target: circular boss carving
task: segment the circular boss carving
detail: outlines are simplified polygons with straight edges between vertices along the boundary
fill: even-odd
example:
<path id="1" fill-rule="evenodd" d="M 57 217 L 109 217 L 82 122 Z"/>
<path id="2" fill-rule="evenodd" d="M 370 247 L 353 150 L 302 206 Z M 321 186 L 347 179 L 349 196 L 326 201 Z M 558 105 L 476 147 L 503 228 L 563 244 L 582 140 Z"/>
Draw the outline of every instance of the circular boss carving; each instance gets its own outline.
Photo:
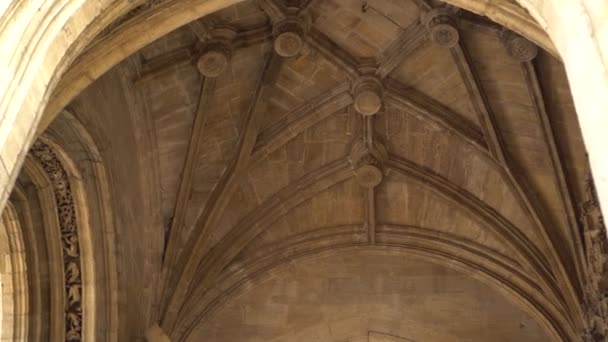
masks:
<path id="1" fill-rule="evenodd" d="M 293 16 L 276 24 L 273 29 L 273 33 L 275 38 L 273 43 L 275 51 L 279 56 L 287 58 L 295 56 L 300 53 L 304 45 L 304 36 L 306 31 L 305 26 L 305 18 L 301 17 Z"/>
<path id="2" fill-rule="evenodd" d="M 368 188 L 373 188 L 380 184 L 383 178 L 382 171 L 377 166 L 370 164 L 365 164 L 354 170 L 357 182 L 363 187 Z"/>
<path id="3" fill-rule="evenodd" d="M 440 47 L 451 48 L 457 45 L 459 40 L 459 33 L 450 15 L 444 10 L 436 10 L 429 13 L 423 17 L 423 21 L 424 21 L 428 30 L 432 41 Z"/>
<path id="4" fill-rule="evenodd" d="M 276 38 L 274 42 L 274 48 L 277 54 L 283 57 L 292 57 L 298 54 L 302 50 L 303 44 L 303 40 L 298 32 L 284 32 L 279 34 Z"/>
<path id="5" fill-rule="evenodd" d="M 504 31 L 502 34 L 502 40 L 508 54 L 513 58 L 521 62 L 528 62 L 532 60 L 537 56 L 538 52 L 538 47 L 534 44 L 528 40 L 510 31 Z"/>
<path id="6" fill-rule="evenodd" d="M 376 114 L 382 108 L 382 99 L 383 95 L 382 90 L 382 86 L 379 80 L 374 77 L 361 77 L 353 87 L 354 99 L 354 109 L 361 115 L 367 116 Z"/>
<path id="7" fill-rule="evenodd" d="M 199 71 L 203 76 L 212 78 L 217 77 L 227 68 L 231 55 L 231 51 L 228 45 L 224 43 L 216 42 L 217 43 L 212 43 L 206 46 L 203 52 L 197 62 L 197 67 Z"/>

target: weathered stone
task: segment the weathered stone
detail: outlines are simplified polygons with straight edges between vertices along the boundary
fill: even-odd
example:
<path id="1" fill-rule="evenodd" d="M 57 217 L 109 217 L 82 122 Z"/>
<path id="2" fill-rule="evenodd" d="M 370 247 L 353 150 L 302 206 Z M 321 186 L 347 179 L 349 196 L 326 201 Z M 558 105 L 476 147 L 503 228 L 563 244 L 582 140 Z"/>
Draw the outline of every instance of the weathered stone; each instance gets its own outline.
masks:
<path id="1" fill-rule="evenodd" d="M 511 31 L 507 30 L 503 30 L 501 33 L 501 39 L 507 51 L 510 56 L 518 61 L 523 62 L 528 62 L 534 59 L 538 54 L 538 48 L 536 45 L 525 38 Z"/>
<path id="2" fill-rule="evenodd" d="M 382 170 L 375 165 L 371 164 L 365 164 L 360 166 L 354 170 L 358 182 L 362 187 L 369 188 L 373 188 L 380 184 L 383 177 Z"/>
<path id="3" fill-rule="evenodd" d="M 69 173 L 46 172 L 30 154 L 10 203 L 18 213 L 3 217 L 1 228 L 14 221 L 28 231 L 21 265 L 12 253 L 0 261 L 4 303 L 39 303 L 26 312 L 8 304 L 2 311 L 2 339 L 120 341 L 150 339 L 245 341 L 257 338 L 302 341 L 348 340 L 378 342 L 435 339 L 545 341 L 606 340 L 607 326 L 605 231 L 597 198 L 580 209 L 585 149 L 561 63 L 517 35 L 502 35 L 506 50 L 499 47 L 496 27 L 469 13 L 436 11 L 434 2 L 417 1 L 352 4 L 340 0 L 292 1 L 264 5 L 202 0 L 129 1 L 65 0 L 59 8 L 51 1 L 7 3 L 0 37 L 8 61 L 0 82 L 2 101 L 0 185 L 13 183 L 44 107 L 44 128 L 67 103 L 87 129 L 79 130 L 55 121 L 49 132 Z M 572 0 L 525 3 L 535 19 L 511 1 L 448 0 L 505 25 L 557 56 L 548 34 L 555 42 L 567 67 L 600 192 L 607 193 L 601 149 L 605 135 L 604 114 L 606 86 L 603 58 L 602 1 Z M 379 252 L 379 259 L 336 256 L 349 247 Z M 299 257 L 315 258 L 326 251 L 330 256 L 300 274 Z M 201 31 L 177 28 L 202 16 L 210 24 Z M 434 45 L 452 49 L 446 52 L 426 44 L 425 24 Z M 229 40 L 220 32 L 225 24 L 236 27 Z M 439 269 L 416 263 L 419 258 L 446 266 Z M 146 330 L 158 318 L 166 331 Z M 311 324 L 320 311 L 326 316 L 321 325 Z M 266 63 L 269 50 L 284 57 Z M 289 265 L 289 274 L 278 272 L 278 265 Z M 483 318 L 499 317 L 489 328 Z M 223 48 L 209 48 L 219 41 L 228 42 Z M 20 267 L 27 277 L 13 277 Z M 90 154 L 97 142 L 102 153 Z M 418 12 L 430 13 L 420 23 Z M 65 197 L 72 181 L 74 195 Z M 404 252 L 403 261 L 390 257 Z"/>
<path id="4" fill-rule="evenodd" d="M 353 86 L 354 106 L 355 110 L 360 114 L 364 116 L 374 115 L 382 108 L 383 102 L 383 87 L 380 81 L 376 78 L 372 76 L 363 76 L 357 80 Z"/>
<path id="5" fill-rule="evenodd" d="M 275 37 L 274 42 L 274 48 L 276 53 L 280 56 L 288 58 L 289 57 L 293 57 L 299 54 L 303 49 L 307 27 L 306 26 L 305 18 L 295 16 L 291 16 L 275 24 L 273 28 L 273 33 Z"/>
<path id="6" fill-rule="evenodd" d="M 230 60 L 230 54 L 228 49 L 219 48 L 215 47 L 211 47 L 202 53 L 197 62 L 197 67 L 199 71 L 203 76 L 212 78 L 217 77 L 226 69 L 228 64 Z"/>
<path id="7" fill-rule="evenodd" d="M 442 9 L 434 10 L 427 13 L 423 14 L 423 20 L 429 32 L 432 41 L 439 46 L 445 48 L 451 48 L 457 45 L 459 41 L 459 33 L 451 16 L 446 10 Z"/>

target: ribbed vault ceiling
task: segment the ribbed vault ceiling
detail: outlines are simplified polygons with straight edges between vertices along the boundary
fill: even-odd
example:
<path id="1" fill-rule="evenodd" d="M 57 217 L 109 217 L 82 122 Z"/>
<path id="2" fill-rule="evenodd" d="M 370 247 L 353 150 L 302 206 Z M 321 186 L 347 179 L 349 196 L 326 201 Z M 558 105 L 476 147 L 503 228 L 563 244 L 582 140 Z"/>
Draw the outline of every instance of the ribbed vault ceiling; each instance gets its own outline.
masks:
<path id="1" fill-rule="evenodd" d="M 578 205 L 590 199 L 586 192 L 587 162 L 563 67 L 554 57 L 497 25 L 469 13 L 424 0 L 319 0 L 286 2 L 246 1 L 182 27 L 140 51 L 110 72 L 122 76 L 98 81 L 70 105 L 72 112 L 103 111 L 89 99 L 120 79 L 127 103 L 138 104 L 154 148 L 142 151 L 154 167 L 143 171 L 156 175 L 157 208 L 165 229 L 161 274 L 155 300 L 159 322 L 173 340 L 238 341 L 528 341 L 567 340 L 582 329 L 581 302 L 585 269 Z"/>

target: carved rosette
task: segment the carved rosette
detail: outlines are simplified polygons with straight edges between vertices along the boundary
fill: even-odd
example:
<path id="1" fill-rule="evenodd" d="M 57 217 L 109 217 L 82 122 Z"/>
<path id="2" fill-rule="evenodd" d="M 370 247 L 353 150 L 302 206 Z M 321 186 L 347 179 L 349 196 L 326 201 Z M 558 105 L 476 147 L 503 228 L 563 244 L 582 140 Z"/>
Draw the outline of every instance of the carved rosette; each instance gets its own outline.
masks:
<path id="1" fill-rule="evenodd" d="M 354 101 L 353 108 L 360 114 L 364 116 L 368 116 L 376 114 L 381 108 L 383 104 L 383 85 L 377 77 L 369 75 L 358 78 L 353 85 L 352 90 Z"/>
<path id="2" fill-rule="evenodd" d="M 608 242 L 606 239 L 606 229 L 593 183 L 590 176 L 587 186 L 586 195 L 587 197 L 582 206 L 582 216 L 581 221 L 583 222 L 585 246 L 585 252 L 587 264 L 587 278 L 585 291 L 586 299 L 586 308 L 588 320 L 587 328 L 584 334 L 584 340 L 588 342 L 594 341 L 608 341 Z"/>
<path id="3" fill-rule="evenodd" d="M 232 51 L 229 46 L 223 42 L 216 41 L 218 42 L 207 43 L 197 62 L 197 67 L 199 71 L 203 76 L 211 78 L 217 77 L 226 69 L 232 55 Z"/>
<path id="4" fill-rule="evenodd" d="M 447 48 L 451 48 L 457 45 L 459 40 L 459 33 L 456 27 L 454 20 L 445 9 L 436 9 L 425 14 L 422 19 L 430 35 L 431 40 L 440 47 Z"/>
<path id="5" fill-rule="evenodd" d="M 77 224 L 74 201 L 68 175 L 52 148 L 48 145 L 40 141 L 36 141 L 29 152 L 38 161 L 49 178 L 54 192 L 60 229 L 64 272 L 65 300 L 65 341 L 82 341 L 82 271 Z"/>
<path id="6" fill-rule="evenodd" d="M 388 154 L 384 144 L 378 140 L 371 144 L 367 143 L 362 139 L 358 139 L 352 144 L 350 155 L 350 160 L 353 166 L 353 170 L 356 179 L 360 186 L 367 188 L 373 188 L 379 185 L 383 178 L 383 164 L 388 158 Z"/>
<path id="7" fill-rule="evenodd" d="M 506 49 L 509 56 L 520 62 L 528 62 L 532 60 L 537 56 L 538 52 L 538 48 L 536 45 L 525 38 L 511 31 L 507 30 L 503 30 L 501 33 L 501 40 Z"/>
<path id="8" fill-rule="evenodd" d="M 273 45 L 275 51 L 279 56 L 287 58 L 296 56 L 302 51 L 309 25 L 307 16 L 301 15 L 296 15 L 298 9 L 288 9 L 288 12 L 295 13 L 290 15 L 289 15 L 284 19 L 274 24 L 273 29 L 274 41 Z"/>
<path id="9" fill-rule="evenodd" d="M 214 39 L 206 43 L 203 47 L 199 58 L 197 62 L 197 67 L 200 73 L 205 77 L 214 78 L 219 76 L 227 67 L 230 61 L 233 52 L 231 44 L 236 35 L 236 31 L 231 28 L 219 28 L 214 30 L 212 34 Z"/>

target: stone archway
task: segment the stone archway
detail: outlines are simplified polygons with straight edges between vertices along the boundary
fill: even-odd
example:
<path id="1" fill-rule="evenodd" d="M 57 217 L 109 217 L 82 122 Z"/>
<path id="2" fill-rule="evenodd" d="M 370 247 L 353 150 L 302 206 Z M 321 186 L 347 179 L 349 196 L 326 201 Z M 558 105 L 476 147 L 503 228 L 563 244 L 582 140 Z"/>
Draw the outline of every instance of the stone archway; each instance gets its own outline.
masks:
<path id="1" fill-rule="evenodd" d="M 0 340 L 50 340 L 83 341 L 94 340 L 113 341 L 117 339 L 117 277 L 114 261 L 114 234 L 109 205 L 103 201 L 108 199 L 103 164 L 86 131 L 66 113 L 61 123 L 69 133 L 62 136 L 70 140 L 71 145 L 66 145 L 65 141 L 54 141 L 51 131 L 36 141 L 27 156 L 24 167 L 0 220 L 0 273 L 2 277 L 2 300 L 5 311 L 1 318 L 2 330 Z M 93 171 L 94 176 L 81 171 L 85 169 Z"/>

